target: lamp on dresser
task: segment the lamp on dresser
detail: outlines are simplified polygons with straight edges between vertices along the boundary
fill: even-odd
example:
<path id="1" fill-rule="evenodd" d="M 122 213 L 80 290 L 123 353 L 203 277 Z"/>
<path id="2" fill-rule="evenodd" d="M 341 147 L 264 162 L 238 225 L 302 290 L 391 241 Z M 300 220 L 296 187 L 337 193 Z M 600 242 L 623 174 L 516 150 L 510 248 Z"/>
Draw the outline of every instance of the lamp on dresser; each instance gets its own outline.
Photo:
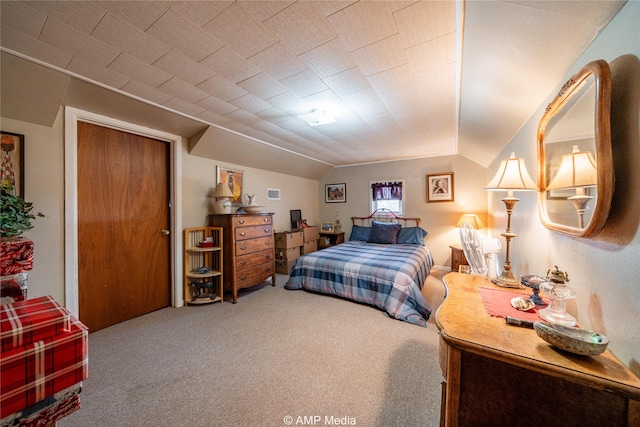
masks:
<path id="1" fill-rule="evenodd" d="M 219 214 L 231 214 L 231 203 L 229 199 L 233 198 L 233 194 L 228 185 L 223 182 L 217 184 L 212 196 L 215 200 L 214 207 L 214 213 Z"/>
<path id="2" fill-rule="evenodd" d="M 521 287 L 520 281 L 515 278 L 511 270 L 510 255 L 510 241 L 517 236 L 511 229 L 511 216 L 515 205 L 520 199 L 514 197 L 514 191 L 524 191 L 539 190 L 527 172 L 526 167 L 522 158 L 516 158 L 513 152 L 509 159 L 502 161 L 496 174 L 483 190 L 488 191 L 507 191 L 507 196 L 501 199 L 505 205 L 507 212 L 507 227 L 505 232 L 501 234 L 506 239 L 506 255 L 503 272 L 500 276 L 492 280 L 496 285 L 504 287 Z"/>

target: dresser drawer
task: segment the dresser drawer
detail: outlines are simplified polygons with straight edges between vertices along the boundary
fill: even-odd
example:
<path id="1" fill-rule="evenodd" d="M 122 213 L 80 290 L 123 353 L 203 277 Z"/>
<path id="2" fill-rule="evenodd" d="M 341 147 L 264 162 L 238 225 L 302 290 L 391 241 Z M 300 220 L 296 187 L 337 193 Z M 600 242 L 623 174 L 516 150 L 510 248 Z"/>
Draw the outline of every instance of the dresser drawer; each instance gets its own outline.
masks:
<path id="1" fill-rule="evenodd" d="M 235 265 L 238 275 L 241 271 L 266 263 L 272 263 L 274 259 L 274 253 L 272 249 L 267 249 L 249 254 L 236 257 L 236 261 Z"/>
<path id="2" fill-rule="evenodd" d="M 269 262 L 258 266 L 253 267 L 249 269 L 237 272 L 235 285 L 239 288 L 249 287 L 260 283 L 266 279 L 274 274 L 275 270 L 274 261 Z"/>
<path id="3" fill-rule="evenodd" d="M 236 256 L 239 256 L 256 252 L 269 248 L 274 248 L 274 240 L 272 234 L 271 236 L 240 241 L 235 242 L 235 248 Z"/>
<path id="4" fill-rule="evenodd" d="M 261 225 L 259 226 L 240 227 L 235 229 L 235 235 L 236 241 L 263 237 L 272 235 L 272 225 Z"/>
<path id="5" fill-rule="evenodd" d="M 232 221 L 234 228 L 239 227 L 252 226 L 272 224 L 272 219 L 271 215 L 266 215 L 262 216 L 258 215 L 252 216 L 249 215 L 245 216 L 233 216 Z"/>

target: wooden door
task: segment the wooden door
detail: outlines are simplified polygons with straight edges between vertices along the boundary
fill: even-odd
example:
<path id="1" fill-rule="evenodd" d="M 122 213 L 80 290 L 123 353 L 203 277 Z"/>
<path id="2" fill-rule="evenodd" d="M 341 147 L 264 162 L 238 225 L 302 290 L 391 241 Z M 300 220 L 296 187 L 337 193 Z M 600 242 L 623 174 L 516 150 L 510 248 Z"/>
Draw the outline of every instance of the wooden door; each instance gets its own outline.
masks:
<path id="1" fill-rule="evenodd" d="M 80 320 L 94 331 L 170 305 L 171 288 L 170 272 L 169 205 L 169 143 L 78 121 L 78 280 Z"/>

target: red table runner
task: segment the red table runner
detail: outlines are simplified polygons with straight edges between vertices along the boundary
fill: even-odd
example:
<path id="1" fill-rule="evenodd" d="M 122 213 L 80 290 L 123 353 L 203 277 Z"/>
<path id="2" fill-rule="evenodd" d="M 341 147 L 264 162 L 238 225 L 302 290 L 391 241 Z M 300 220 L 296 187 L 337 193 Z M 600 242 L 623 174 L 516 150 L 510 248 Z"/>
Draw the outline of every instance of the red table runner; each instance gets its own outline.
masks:
<path id="1" fill-rule="evenodd" d="M 540 306 L 536 306 L 532 309 L 527 311 L 516 310 L 511 304 L 511 299 L 515 297 L 527 297 L 530 295 L 521 293 L 483 287 L 480 287 L 479 289 L 483 302 L 488 313 L 492 316 L 505 318 L 507 316 L 529 321 L 536 321 L 541 320 L 536 312 L 540 308 L 545 308 L 546 305 Z"/>

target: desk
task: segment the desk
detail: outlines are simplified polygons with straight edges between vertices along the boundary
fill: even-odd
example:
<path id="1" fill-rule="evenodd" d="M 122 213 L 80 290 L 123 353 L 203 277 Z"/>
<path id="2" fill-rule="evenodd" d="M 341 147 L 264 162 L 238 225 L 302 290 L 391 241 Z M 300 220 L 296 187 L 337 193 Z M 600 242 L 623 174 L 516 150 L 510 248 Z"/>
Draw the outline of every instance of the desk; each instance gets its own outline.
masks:
<path id="1" fill-rule="evenodd" d="M 444 277 L 447 297 L 436 313 L 436 324 L 440 331 L 440 365 L 444 375 L 441 412 L 441 426 L 508 426 L 512 425 L 525 426 L 640 426 L 640 380 L 608 350 L 598 356 L 591 357 L 574 355 L 556 349 L 537 336 L 534 330 L 506 324 L 503 318 L 492 317 L 487 313 L 478 290 L 482 286 L 501 290 L 486 277 L 451 272 Z M 530 294 L 528 289 L 522 293 Z"/>

